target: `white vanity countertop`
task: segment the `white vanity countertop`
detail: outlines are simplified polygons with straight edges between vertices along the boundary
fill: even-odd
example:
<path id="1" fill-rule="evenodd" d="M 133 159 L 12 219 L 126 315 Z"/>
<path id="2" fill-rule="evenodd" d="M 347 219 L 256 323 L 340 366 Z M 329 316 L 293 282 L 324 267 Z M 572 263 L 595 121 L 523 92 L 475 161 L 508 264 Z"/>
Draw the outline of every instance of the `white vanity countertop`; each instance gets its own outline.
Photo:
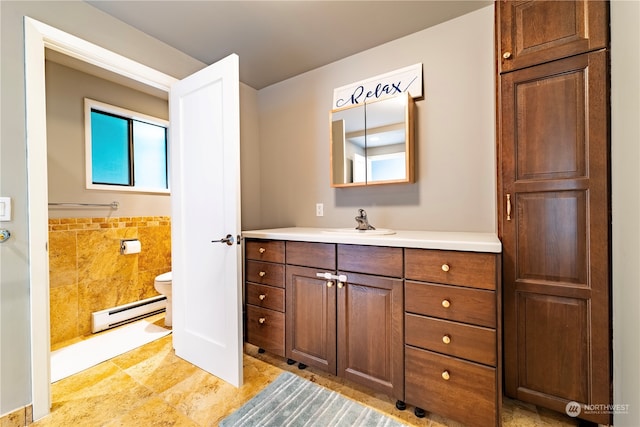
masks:
<path id="1" fill-rule="evenodd" d="M 289 228 L 281 228 L 243 231 L 241 236 L 248 238 L 333 243 L 415 248 L 464 251 L 500 253 L 502 249 L 501 243 L 496 234 L 492 233 L 423 231 L 396 230 L 395 234 L 362 236 L 328 232 L 329 228 L 317 228 L 291 227 Z"/>

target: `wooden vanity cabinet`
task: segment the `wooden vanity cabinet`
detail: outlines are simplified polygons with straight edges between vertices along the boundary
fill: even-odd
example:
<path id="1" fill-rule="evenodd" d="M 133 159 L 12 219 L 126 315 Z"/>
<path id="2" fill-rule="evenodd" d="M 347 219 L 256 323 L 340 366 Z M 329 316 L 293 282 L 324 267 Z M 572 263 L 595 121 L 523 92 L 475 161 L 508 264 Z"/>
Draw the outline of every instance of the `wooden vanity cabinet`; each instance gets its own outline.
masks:
<path id="1" fill-rule="evenodd" d="M 405 249 L 405 401 L 421 409 L 440 414 L 471 426 L 500 426 L 501 391 L 500 356 L 500 258 L 498 254 L 415 249 Z"/>
<path id="2" fill-rule="evenodd" d="M 245 288 L 246 318 L 245 327 L 246 341 L 274 354 L 281 356 L 285 356 L 285 260 L 284 241 L 247 240 L 245 244 Z"/>
<path id="3" fill-rule="evenodd" d="M 500 426 L 501 390 L 501 349 L 500 254 L 343 244 L 287 241 L 269 251 L 269 241 L 247 240 L 246 261 L 246 299 L 249 327 L 248 342 L 304 365 L 312 366 L 363 385 L 397 399 L 396 407 L 413 404 L 419 417 L 427 410 L 472 426 Z M 266 298 L 259 298 L 269 290 L 270 306 L 265 306 Z M 282 324 L 271 319 L 277 313 Z M 258 316 L 268 319 L 261 324 Z M 277 283 L 287 283 L 284 290 Z"/>

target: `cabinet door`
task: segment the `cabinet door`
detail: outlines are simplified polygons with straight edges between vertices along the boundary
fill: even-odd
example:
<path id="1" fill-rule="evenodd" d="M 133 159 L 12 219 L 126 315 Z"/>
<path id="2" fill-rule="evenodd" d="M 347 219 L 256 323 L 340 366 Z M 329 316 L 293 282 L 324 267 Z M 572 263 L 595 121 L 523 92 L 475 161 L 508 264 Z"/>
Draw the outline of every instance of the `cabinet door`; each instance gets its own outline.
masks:
<path id="1" fill-rule="evenodd" d="M 496 1 L 499 52 L 497 56 L 500 72 L 505 72 L 575 55 L 606 47 L 608 43 L 608 9 L 607 2 L 600 0 L 523 1 Z"/>
<path id="2" fill-rule="evenodd" d="M 607 52 L 597 51 L 501 75 L 501 163 L 499 223 L 503 245 L 505 389 L 507 395 L 564 413 L 567 400 L 588 404 L 611 404 L 610 385 L 610 268 L 609 264 L 610 216 L 608 151 L 608 133 Z M 579 417 L 603 424 L 610 423 L 609 415 L 590 415 L 583 412 Z"/>
<path id="3" fill-rule="evenodd" d="M 352 273 L 342 273 L 347 275 L 347 282 L 338 288 L 338 375 L 365 385 L 400 400 L 404 400 L 403 307 L 403 280 Z"/>
<path id="4" fill-rule="evenodd" d="M 336 369 L 336 287 L 335 282 L 319 278 L 315 274 L 326 270 L 286 265 L 286 357 L 310 366 L 315 366 L 335 375 Z"/>

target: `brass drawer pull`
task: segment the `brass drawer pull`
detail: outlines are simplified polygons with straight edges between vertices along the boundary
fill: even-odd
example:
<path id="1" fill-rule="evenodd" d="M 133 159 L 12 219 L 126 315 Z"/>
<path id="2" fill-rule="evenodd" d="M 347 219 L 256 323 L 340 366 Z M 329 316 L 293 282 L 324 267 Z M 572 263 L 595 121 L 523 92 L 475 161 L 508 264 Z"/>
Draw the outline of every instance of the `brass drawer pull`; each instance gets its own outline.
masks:
<path id="1" fill-rule="evenodd" d="M 511 52 L 507 51 L 503 53 L 502 57 L 505 59 L 510 59 L 512 55 Z"/>
<path id="2" fill-rule="evenodd" d="M 260 271 L 259 274 L 260 277 L 264 277 L 266 274 L 266 272 L 264 271 Z"/>
<path id="3" fill-rule="evenodd" d="M 333 287 L 334 284 L 333 281 L 327 281 L 326 286 L 329 288 Z"/>
<path id="4" fill-rule="evenodd" d="M 446 263 L 442 265 L 441 268 L 443 272 L 448 272 L 450 270 L 450 266 Z"/>
<path id="5" fill-rule="evenodd" d="M 266 249 L 262 247 L 260 247 L 259 250 L 260 254 L 262 254 L 266 252 Z"/>
<path id="6" fill-rule="evenodd" d="M 449 380 L 450 378 L 450 374 L 448 370 L 444 370 L 441 375 L 444 380 Z"/>
<path id="7" fill-rule="evenodd" d="M 264 324 L 266 322 L 266 318 L 262 317 L 258 319 L 258 323 L 260 324 Z"/>
<path id="8" fill-rule="evenodd" d="M 441 304 L 443 308 L 449 308 L 451 304 L 449 300 L 448 299 L 444 299 Z"/>
<path id="9" fill-rule="evenodd" d="M 449 344 L 451 342 L 451 338 L 450 335 L 447 334 L 442 337 L 442 342 L 445 344 Z"/>
<path id="10" fill-rule="evenodd" d="M 264 294 L 260 294 L 259 297 L 260 300 L 264 300 L 266 297 L 266 295 Z"/>

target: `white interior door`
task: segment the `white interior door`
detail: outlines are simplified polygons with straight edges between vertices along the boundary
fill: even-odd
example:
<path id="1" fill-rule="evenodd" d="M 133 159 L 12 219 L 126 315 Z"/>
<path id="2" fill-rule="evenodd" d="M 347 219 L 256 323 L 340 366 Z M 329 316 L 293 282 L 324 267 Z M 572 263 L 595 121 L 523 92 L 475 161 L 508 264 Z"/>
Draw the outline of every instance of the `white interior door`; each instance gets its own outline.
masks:
<path id="1" fill-rule="evenodd" d="M 172 281 L 173 303 L 173 343 L 177 355 L 235 386 L 242 385 L 242 368 L 241 251 L 236 239 L 240 233 L 240 205 L 239 88 L 238 57 L 234 54 L 174 84 L 170 92 L 170 129 L 172 212 Z M 229 234 L 233 240 L 232 244 L 212 241 L 223 239 Z"/>

